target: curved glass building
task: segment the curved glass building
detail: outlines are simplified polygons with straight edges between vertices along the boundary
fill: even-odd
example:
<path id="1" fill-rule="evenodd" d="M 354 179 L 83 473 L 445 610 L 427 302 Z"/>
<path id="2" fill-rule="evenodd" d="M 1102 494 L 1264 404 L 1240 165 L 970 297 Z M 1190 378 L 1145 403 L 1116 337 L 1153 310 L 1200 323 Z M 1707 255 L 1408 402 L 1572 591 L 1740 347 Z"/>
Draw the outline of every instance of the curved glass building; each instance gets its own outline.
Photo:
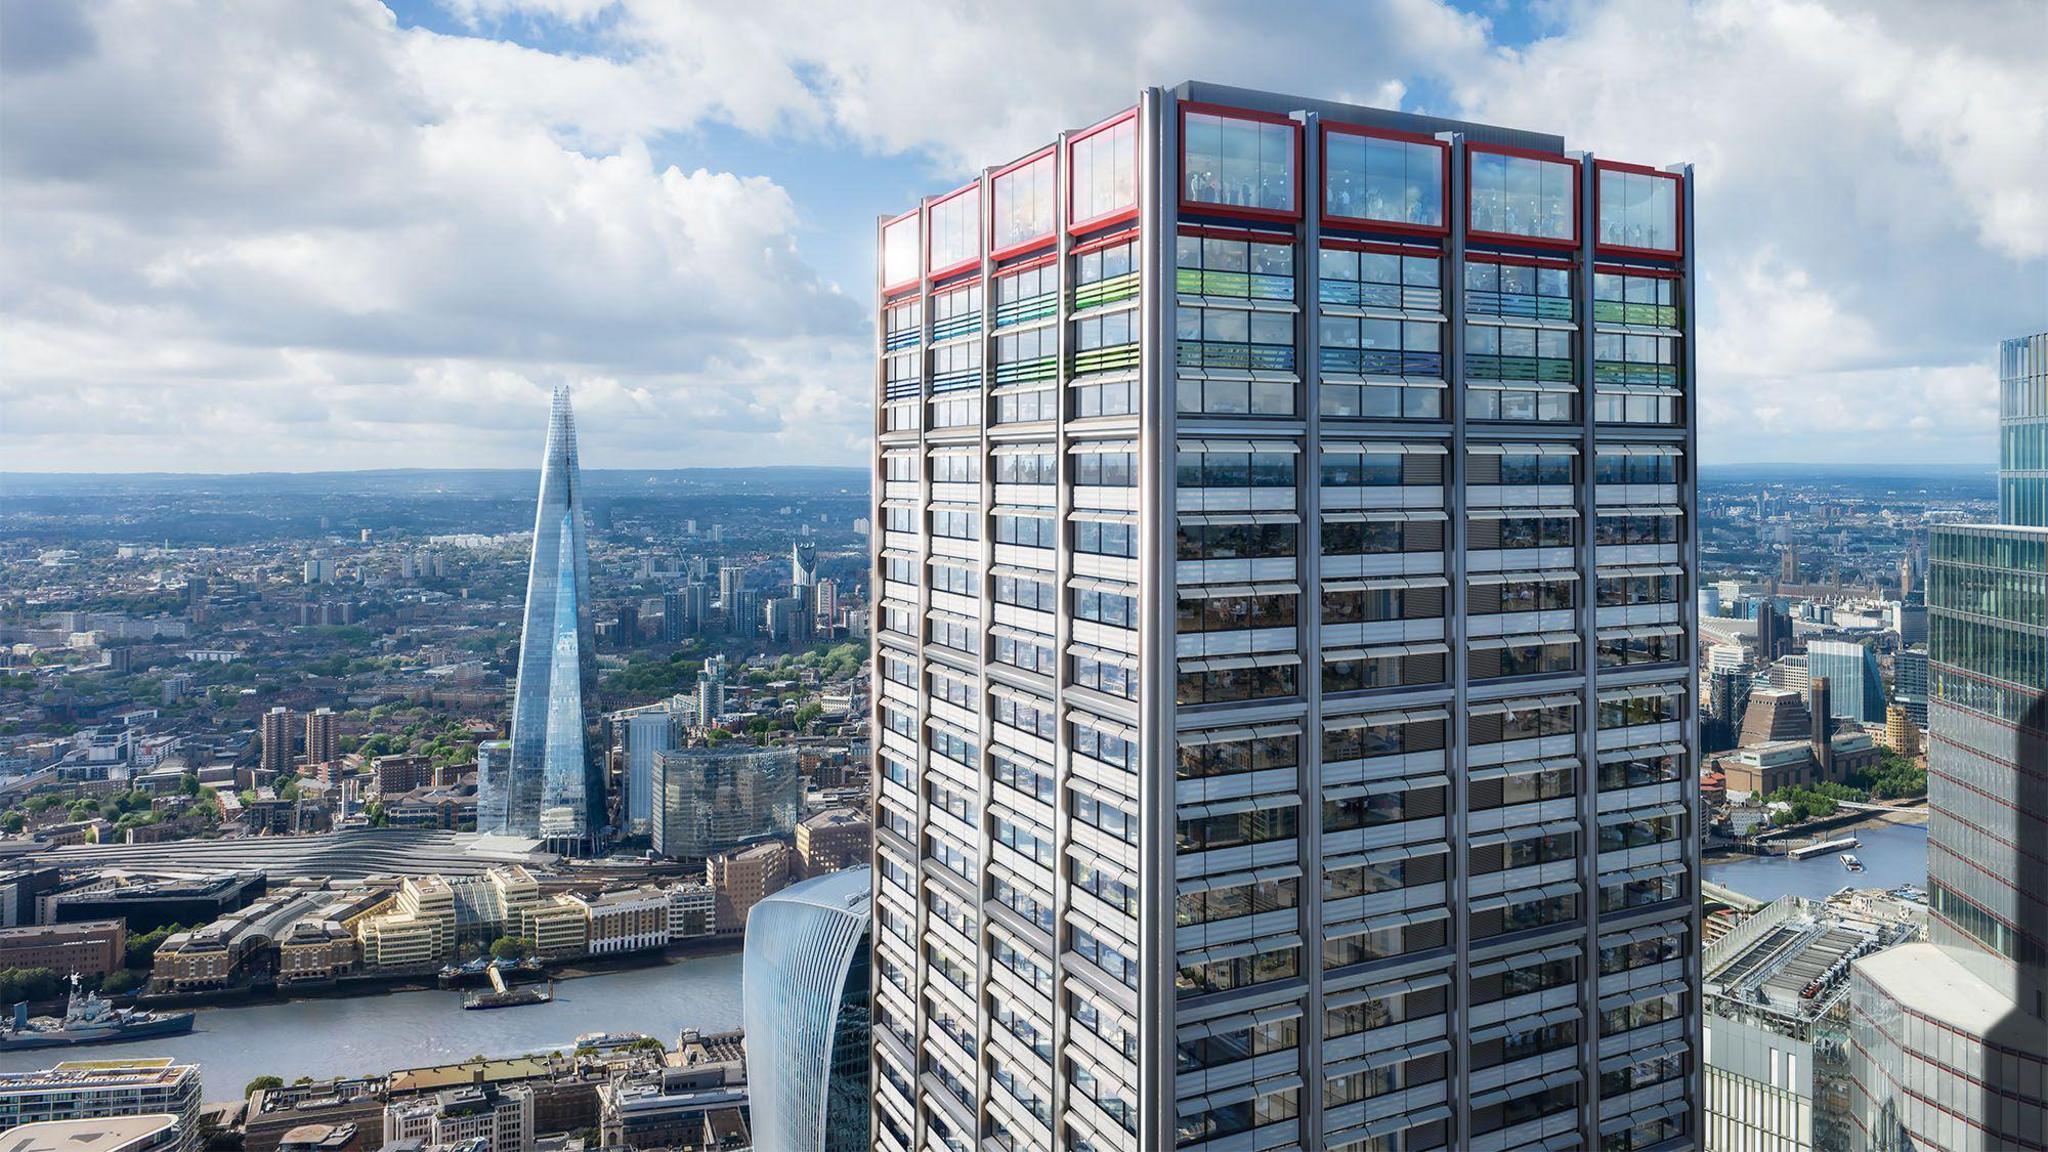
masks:
<path id="1" fill-rule="evenodd" d="M 654 753 L 651 836 L 654 849 L 671 858 L 702 858 L 760 837 L 793 834 L 803 789 L 796 748 L 729 744 L 718 747 L 699 746 Z"/>
<path id="2" fill-rule="evenodd" d="M 509 834 L 542 839 L 565 852 L 595 850 L 602 841 L 605 824 L 604 782 L 599 767 L 588 751 L 586 702 L 592 698 L 596 682 L 594 634 L 590 615 L 587 549 L 575 425 L 566 386 L 554 391 L 541 476 L 512 719 L 503 830 Z"/>
<path id="3" fill-rule="evenodd" d="M 747 922 L 744 947 L 743 1010 L 752 1130 L 756 1147 L 781 1152 L 855 1152 L 868 1144 L 870 869 L 860 868 L 824 875 L 777 892 L 754 906 Z"/>

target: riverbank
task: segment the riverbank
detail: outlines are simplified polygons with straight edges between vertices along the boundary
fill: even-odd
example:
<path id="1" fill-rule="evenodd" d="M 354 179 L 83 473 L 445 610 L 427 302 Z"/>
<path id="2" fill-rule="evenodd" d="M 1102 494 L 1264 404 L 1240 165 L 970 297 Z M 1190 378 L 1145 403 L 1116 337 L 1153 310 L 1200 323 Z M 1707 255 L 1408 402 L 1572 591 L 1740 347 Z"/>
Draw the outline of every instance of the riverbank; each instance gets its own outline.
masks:
<path id="1" fill-rule="evenodd" d="M 1867 817 L 1827 830 L 1830 836 L 1855 835 L 1860 843 L 1852 851 L 1865 866 L 1865 872 L 1848 872 L 1836 853 L 1796 861 L 1784 855 L 1760 855 L 1720 852 L 1703 858 L 1702 879 L 1767 903 L 1789 893 L 1820 901 L 1845 886 L 1868 888 L 1924 887 L 1926 880 L 1927 830 L 1924 821 L 1901 822 L 1890 818 Z"/>
<path id="2" fill-rule="evenodd" d="M 553 1003 L 482 1012 L 461 1010 L 462 990 L 421 988 L 383 994 L 273 997 L 199 1008 L 193 1032 L 182 1036 L 64 1049 L 0 1053 L 0 1072 L 45 1068 L 63 1059 L 126 1059 L 163 1056 L 201 1066 L 203 1097 L 209 1101 L 233 1100 L 257 1076 L 328 1078 L 458 1062 L 477 1055 L 500 1057 L 574 1048 L 578 1035 L 597 1031 L 645 1033 L 672 1047 L 682 1030 L 723 1031 L 740 1027 L 742 959 L 736 950 L 709 955 L 663 956 L 651 963 L 614 965 L 608 956 L 599 967 L 558 983 Z"/>
<path id="3" fill-rule="evenodd" d="M 443 990 L 437 967 L 434 971 L 384 975 L 356 975 L 325 982 L 284 985 L 240 985 L 202 992 L 145 994 L 132 997 L 133 1004 L 155 1009 L 198 1008 L 227 1008 L 298 1001 L 344 999 Z M 663 949 L 578 958 L 534 973 L 522 973 L 518 983 L 536 980 L 573 980 L 617 972 L 664 967 L 698 957 L 739 955 L 742 942 L 737 936 L 715 936 L 690 939 Z"/>

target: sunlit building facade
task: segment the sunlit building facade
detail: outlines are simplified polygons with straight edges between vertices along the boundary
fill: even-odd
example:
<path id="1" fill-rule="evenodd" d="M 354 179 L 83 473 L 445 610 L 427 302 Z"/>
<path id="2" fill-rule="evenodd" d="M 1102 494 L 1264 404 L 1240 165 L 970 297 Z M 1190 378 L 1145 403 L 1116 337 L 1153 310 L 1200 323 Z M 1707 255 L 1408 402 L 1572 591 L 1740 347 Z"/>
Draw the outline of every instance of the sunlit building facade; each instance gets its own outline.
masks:
<path id="1" fill-rule="evenodd" d="M 2048 527 L 2048 331 L 2004 341 L 2000 348 L 2000 521 L 2005 524 Z"/>
<path id="2" fill-rule="evenodd" d="M 1143 92 L 1138 104 L 879 223 L 875 585 L 875 1149 L 976 1150 L 1690 1148 L 1699 1130 L 1695 579 L 1691 175 L 1569 153 L 1555 136 L 1193 83 Z"/>
<path id="3" fill-rule="evenodd" d="M 743 1009 L 751 1125 L 755 1147 L 786 1152 L 858 1152 L 867 1147 L 870 1117 L 870 870 L 858 867 L 802 882 L 766 897 L 754 906 L 746 924 L 743 969 Z"/>
<path id="4" fill-rule="evenodd" d="M 1856 964 L 1851 989 L 1856 1147 L 1860 1150 L 2048 1148 L 2048 855 L 2048 726 L 2048 525 L 2026 519 L 1999 525 L 1943 525 L 1930 532 L 1928 559 L 1928 941 L 1884 952 Z M 2030 473 L 2027 421 L 2041 414 L 2038 358 L 2048 335 L 2003 345 L 2001 484 Z M 2004 514 L 2030 515 L 2026 484 L 2001 489 Z M 2015 369 L 2030 365 L 2036 390 L 2015 386 Z"/>
<path id="5" fill-rule="evenodd" d="M 796 824 L 803 786 L 796 747 L 764 747 L 735 741 L 716 746 L 695 746 L 653 752 L 651 759 L 651 842 L 656 852 L 675 859 L 702 859 L 766 836 L 791 836 Z"/>
<path id="6" fill-rule="evenodd" d="M 554 391 L 540 482 L 511 727 L 511 745 L 507 782 L 505 832 L 543 840 L 552 847 L 571 852 L 594 851 L 603 843 L 607 817 L 603 768 L 591 754 L 586 709 L 595 705 L 596 658 L 590 610 L 587 544 L 575 426 L 567 387 Z"/>

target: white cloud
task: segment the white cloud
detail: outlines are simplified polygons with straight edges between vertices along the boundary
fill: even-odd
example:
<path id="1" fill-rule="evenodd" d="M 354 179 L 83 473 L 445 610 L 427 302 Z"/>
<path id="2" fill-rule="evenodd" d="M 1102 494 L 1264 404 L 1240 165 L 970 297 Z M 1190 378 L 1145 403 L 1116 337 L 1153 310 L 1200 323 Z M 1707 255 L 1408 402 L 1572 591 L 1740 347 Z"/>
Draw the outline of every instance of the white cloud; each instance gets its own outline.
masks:
<path id="1" fill-rule="evenodd" d="M 1701 400 L 1708 459 L 1891 458 L 1990 459 L 1990 345 L 2048 316 L 2048 91 L 2034 59 L 2040 9 L 2026 0 L 1956 9 L 1791 0 L 1555 0 L 1537 12 L 1545 38 L 1511 51 L 1494 44 L 1488 20 L 1425 0 L 1330 6 L 1078 0 L 999 6 L 641 0 L 443 0 L 467 36 L 406 28 L 372 0 L 305 6 L 118 0 L 75 6 L 1 0 L 0 125 L 9 143 L 0 283 L 8 353 L 0 383 L 0 451 L 9 467 L 84 469 L 527 463 L 551 383 L 576 382 L 592 466 L 865 459 L 870 381 L 867 302 L 833 286 L 868 282 L 865 266 L 818 268 L 796 241 L 829 207 L 792 193 L 858 200 L 830 178 L 835 164 L 900 164 L 903 186 L 930 189 L 1128 104 L 1139 87 L 1193 78 L 1518 124 L 1630 160 L 1698 164 L 1702 263 Z M 710 134 L 738 132 L 768 171 L 729 171 L 705 161 Z"/>

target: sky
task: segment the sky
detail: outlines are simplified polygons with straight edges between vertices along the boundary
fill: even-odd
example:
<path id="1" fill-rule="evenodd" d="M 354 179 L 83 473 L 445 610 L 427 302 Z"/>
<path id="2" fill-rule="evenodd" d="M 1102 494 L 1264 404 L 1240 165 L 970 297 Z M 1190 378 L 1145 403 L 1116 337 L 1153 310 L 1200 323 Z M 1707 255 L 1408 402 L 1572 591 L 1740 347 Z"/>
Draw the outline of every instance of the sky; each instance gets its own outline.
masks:
<path id="1" fill-rule="evenodd" d="M 1909 0 L 1587 0 L 1240 4 L 1102 0 L 932 4 L 782 0 L 326 0 L 311 4 L 206 0 L 0 0 L 0 472 L 240 471 L 536 466 L 552 386 L 572 385 L 587 468 L 866 463 L 871 422 L 874 221 L 1133 103 L 1140 88 L 1198 79 L 1561 133 L 1571 148 L 1646 164 L 1695 163 L 1700 263 L 1699 398 L 1703 463 L 1994 464 L 1996 341 L 2048 327 L 2048 8 L 2033 0 L 1926 5 Z"/>

